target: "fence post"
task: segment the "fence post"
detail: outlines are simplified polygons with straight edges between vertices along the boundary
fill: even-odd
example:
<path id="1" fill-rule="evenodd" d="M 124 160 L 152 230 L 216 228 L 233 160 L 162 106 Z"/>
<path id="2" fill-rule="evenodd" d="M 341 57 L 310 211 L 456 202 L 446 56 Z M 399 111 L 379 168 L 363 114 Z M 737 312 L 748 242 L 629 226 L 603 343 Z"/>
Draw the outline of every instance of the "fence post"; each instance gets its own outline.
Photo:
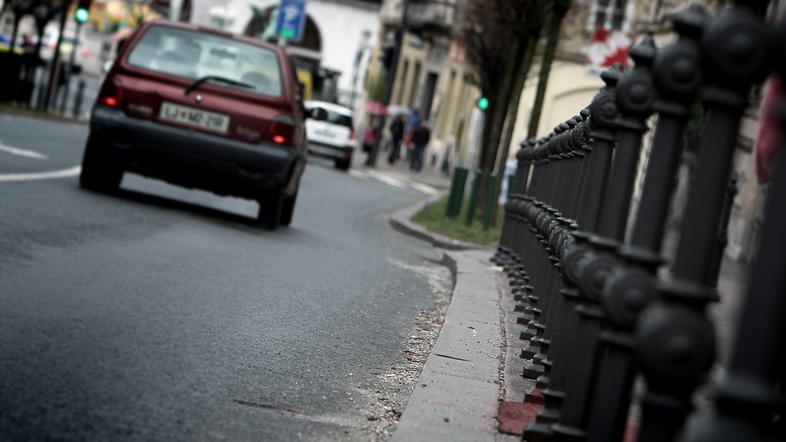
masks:
<path id="1" fill-rule="evenodd" d="M 79 118 L 81 111 L 82 104 L 85 86 L 85 82 L 84 79 L 79 79 L 78 87 L 74 102 L 73 115 L 75 118 Z"/>
<path id="2" fill-rule="evenodd" d="M 450 218 L 455 218 L 459 216 L 463 204 L 464 194 L 468 172 L 467 168 L 460 166 L 455 166 L 450 191 L 446 208 L 446 216 Z"/>
<path id="3" fill-rule="evenodd" d="M 579 224 L 579 229 L 586 229 L 586 232 L 574 232 L 576 243 L 561 256 L 561 269 L 568 280 L 574 283 L 579 282 L 575 275 L 579 274 L 589 249 L 586 243 L 598 225 L 599 209 L 604 197 L 603 191 L 606 178 L 610 169 L 614 141 L 613 130 L 617 112 L 615 91 L 620 71 L 617 67 L 603 72 L 602 78 L 607 85 L 596 96 L 590 107 L 590 115 L 591 151 L 589 167 L 592 178 L 585 189 L 579 212 L 584 219 L 584 224 Z M 526 438 L 533 441 L 548 440 L 553 436 L 552 424 L 558 422 L 567 384 L 575 365 L 554 364 L 548 387 L 542 390 L 545 405 L 534 421 L 525 431 Z M 589 312 L 577 302 L 584 302 L 569 285 L 565 291 L 560 290 L 556 296 L 571 304 L 563 305 L 561 322 L 565 323 L 565 329 L 561 333 L 563 345 L 592 332 L 586 329 L 587 322 L 582 323 L 576 314 L 580 311 Z M 548 339 L 535 342 L 540 355 L 548 351 L 552 343 Z M 559 342 L 555 342 L 555 348 L 551 348 L 550 353 L 559 359 L 561 352 L 571 348 L 560 348 Z"/>
<path id="4" fill-rule="evenodd" d="M 782 405 L 786 397 L 784 393 L 786 349 L 786 271 L 786 207 L 783 203 L 786 197 L 786 104 L 782 102 L 779 114 L 781 133 L 772 185 L 767 198 L 762 241 L 750 275 L 735 344 L 726 374 L 714 389 L 713 411 L 690 430 L 684 439 L 690 442 L 752 440 L 784 440 L 783 422 L 780 429 L 772 429 L 775 415 L 780 412 L 780 420 L 784 419 Z M 781 367 L 780 392 L 778 388 L 779 363 Z"/>
<path id="5" fill-rule="evenodd" d="M 487 195 L 490 195 L 486 200 L 486 202 L 483 213 L 482 224 L 482 230 L 488 230 L 492 223 L 492 219 L 493 209 L 497 202 L 493 197 L 496 186 L 497 177 L 496 174 L 492 173 L 489 178 L 487 190 Z"/>
<path id="6" fill-rule="evenodd" d="M 707 20 L 701 6 L 693 5 L 673 18 L 678 40 L 657 51 L 650 37 L 630 50 L 636 68 L 617 79 L 614 70 L 603 74 L 607 86 L 596 96 L 589 112 L 559 125 L 549 136 L 535 142 L 525 142 L 516 159 L 526 163 L 527 174 L 517 174 L 505 212 L 505 220 L 495 262 L 501 262 L 508 275 L 519 323 L 527 326 L 520 337 L 528 343 L 522 351 L 525 377 L 536 379 L 536 391 L 524 400 L 544 405 L 525 431 L 525 441 L 620 441 L 624 439 L 634 380 L 639 371 L 646 380 L 637 435 L 640 442 L 675 441 L 691 411 L 693 394 L 714 360 L 714 337 L 706 306 L 717 299 L 716 285 L 735 187 L 729 180 L 736 141 L 751 86 L 762 78 L 776 62 L 786 74 L 786 19 L 779 26 L 777 38 L 762 18 L 761 4 L 740 2 Z M 781 153 L 766 211 L 765 228 L 728 374 L 715 390 L 715 408 L 679 439 L 694 442 L 782 439 L 786 390 L 786 271 L 786 211 L 779 202 L 786 197 L 786 136 L 780 133 Z M 700 94 L 707 115 L 698 168 L 691 182 L 680 240 L 669 278 L 659 277 L 657 270 L 665 262 L 660 253 L 690 107 Z M 659 113 L 644 179 L 642 198 L 629 233 L 627 221 L 643 134 L 651 111 Z M 786 129 L 786 102 L 778 118 Z"/>
<path id="7" fill-rule="evenodd" d="M 519 208 L 520 203 L 527 191 L 527 184 L 529 180 L 531 160 L 529 153 L 530 141 L 523 141 L 516 155 L 517 163 L 518 161 L 516 172 L 512 178 L 508 193 L 508 200 L 505 206 L 505 220 L 502 227 L 502 231 L 499 244 L 496 252 L 491 261 L 499 265 L 507 266 L 506 270 L 513 270 L 510 267 L 521 261 L 513 249 L 516 243 L 515 239 L 520 229 L 519 222 L 521 218 L 517 212 Z M 527 272 L 522 268 L 516 273 L 523 273 L 515 275 L 518 277 L 524 276 Z"/>
<path id="8" fill-rule="evenodd" d="M 465 224 L 469 226 L 473 221 L 477 207 L 481 183 L 481 178 L 482 172 L 480 169 L 476 169 L 474 175 L 472 183 L 470 196 L 469 198 L 467 210 L 465 214 Z"/>
<path id="9" fill-rule="evenodd" d="M 716 291 L 709 283 L 712 270 L 713 250 L 719 225 L 739 127 L 752 84 L 763 77 L 770 59 L 769 31 L 759 16 L 746 5 L 736 3 L 709 20 L 702 40 L 706 81 L 702 101 L 707 112 L 707 121 L 699 153 L 699 164 L 689 192 L 682 230 L 673 268 L 673 278 L 659 283 L 660 299 L 646 308 L 640 319 L 636 346 L 637 354 L 642 363 L 642 371 L 647 380 L 647 390 L 642 399 L 642 417 L 639 438 L 641 442 L 673 440 L 681 429 L 692 406 L 692 395 L 699 382 L 705 377 L 714 359 L 714 330 L 706 315 L 706 305 L 719 299 Z"/>

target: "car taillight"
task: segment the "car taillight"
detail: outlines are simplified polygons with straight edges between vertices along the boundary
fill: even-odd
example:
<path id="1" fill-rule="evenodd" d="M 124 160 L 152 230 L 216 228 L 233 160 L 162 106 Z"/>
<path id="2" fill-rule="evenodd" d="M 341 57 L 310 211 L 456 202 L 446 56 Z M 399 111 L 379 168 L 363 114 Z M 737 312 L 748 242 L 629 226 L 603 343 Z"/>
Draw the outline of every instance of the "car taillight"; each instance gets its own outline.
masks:
<path id="1" fill-rule="evenodd" d="M 271 141 L 276 144 L 283 145 L 292 145 L 295 132 L 294 120 L 289 115 L 279 115 L 271 121 L 270 125 L 267 132 L 266 140 Z"/>
<path id="2" fill-rule="evenodd" d="M 121 88 L 118 88 L 116 84 L 111 80 L 109 80 L 104 83 L 98 98 L 98 102 L 107 106 L 112 107 L 118 107 L 122 102 L 123 96 L 123 92 Z"/>

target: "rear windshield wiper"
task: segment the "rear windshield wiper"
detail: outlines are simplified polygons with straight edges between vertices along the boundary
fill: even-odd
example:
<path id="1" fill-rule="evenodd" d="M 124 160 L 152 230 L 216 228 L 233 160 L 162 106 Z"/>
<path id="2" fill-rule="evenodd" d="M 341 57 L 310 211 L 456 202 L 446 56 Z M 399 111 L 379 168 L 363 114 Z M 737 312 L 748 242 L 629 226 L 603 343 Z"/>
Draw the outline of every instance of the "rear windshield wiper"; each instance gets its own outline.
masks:
<path id="1" fill-rule="evenodd" d="M 253 85 L 246 83 L 219 76 L 212 75 L 208 75 L 200 78 L 196 80 L 192 83 L 184 90 L 184 94 L 187 95 L 197 88 L 202 84 L 208 82 L 212 82 L 221 83 L 232 86 L 245 89 L 256 89 Z"/>

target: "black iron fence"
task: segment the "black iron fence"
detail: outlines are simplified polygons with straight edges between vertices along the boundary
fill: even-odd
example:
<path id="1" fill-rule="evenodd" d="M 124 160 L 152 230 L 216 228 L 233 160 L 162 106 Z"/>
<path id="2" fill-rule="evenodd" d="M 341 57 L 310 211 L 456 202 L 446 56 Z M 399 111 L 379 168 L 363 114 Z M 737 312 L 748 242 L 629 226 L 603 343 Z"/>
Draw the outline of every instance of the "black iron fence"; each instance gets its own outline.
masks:
<path id="1" fill-rule="evenodd" d="M 538 382 L 531 398 L 542 397 L 543 407 L 524 434 L 527 441 L 622 441 L 633 430 L 638 441 L 735 441 L 784 440 L 784 357 L 786 350 L 786 179 L 786 135 L 779 138 L 781 151 L 769 194 L 763 238 L 748 283 L 736 339 L 724 376 L 712 389 L 712 405 L 694 420 L 694 392 L 705 382 L 716 358 L 715 334 L 706 308 L 719 299 L 716 287 L 734 189 L 731 174 L 733 154 L 751 89 L 771 74 L 786 74 L 786 22 L 767 23 L 761 5 L 740 2 L 709 18 L 700 6 L 693 5 L 673 18 L 676 40 L 660 49 L 647 37 L 630 51 L 636 66 L 626 72 L 614 67 L 601 75 L 606 85 L 589 106 L 542 139 L 525 141 L 517 155 L 519 167 L 511 188 L 502 235 L 494 260 L 506 269 L 521 317 L 525 376 Z M 698 165 L 691 181 L 676 254 L 670 261 L 662 256 L 664 235 L 691 106 L 698 101 L 703 105 L 705 123 L 698 153 Z M 639 204 L 629 220 L 643 136 L 653 115 L 657 116 Z M 629 412 L 634 401 L 641 412 L 632 428 Z M 781 134 L 786 134 L 786 110 L 780 113 Z M 643 379 L 643 390 L 633 394 L 637 379 Z"/>

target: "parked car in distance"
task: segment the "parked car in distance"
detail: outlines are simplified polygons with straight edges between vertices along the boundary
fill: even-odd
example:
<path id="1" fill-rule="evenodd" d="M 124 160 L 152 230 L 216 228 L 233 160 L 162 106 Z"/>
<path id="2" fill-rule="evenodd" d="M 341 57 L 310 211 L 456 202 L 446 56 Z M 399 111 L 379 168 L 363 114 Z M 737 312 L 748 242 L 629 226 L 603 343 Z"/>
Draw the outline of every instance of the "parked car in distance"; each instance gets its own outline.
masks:
<path id="1" fill-rule="evenodd" d="M 306 113 L 306 125 L 309 153 L 334 160 L 335 169 L 348 170 L 351 164 L 353 154 L 357 144 L 353 126 L 353 111 L 346 107 L 331 103 L 319 101 L 306 101 L 305 105 Z"/>
<path id="2" fill-rule="evenodd" d="M 187 187 L 204 189 L 220 195 L 231 195 L 259 201 L 259 223 L 270 229 L 290 224 L 306 159 L 304 115 L 298 94 L 294 64 L 282 48 L 254 39 L 194 25 L 164 21 L 153 21 L 142 26 L 123 47 L 104 80 L 91 114 L 90 131 L 83 158 L 80 182 L 83 187 L 95 190 L 117 189 L 126 170 Z"/>

